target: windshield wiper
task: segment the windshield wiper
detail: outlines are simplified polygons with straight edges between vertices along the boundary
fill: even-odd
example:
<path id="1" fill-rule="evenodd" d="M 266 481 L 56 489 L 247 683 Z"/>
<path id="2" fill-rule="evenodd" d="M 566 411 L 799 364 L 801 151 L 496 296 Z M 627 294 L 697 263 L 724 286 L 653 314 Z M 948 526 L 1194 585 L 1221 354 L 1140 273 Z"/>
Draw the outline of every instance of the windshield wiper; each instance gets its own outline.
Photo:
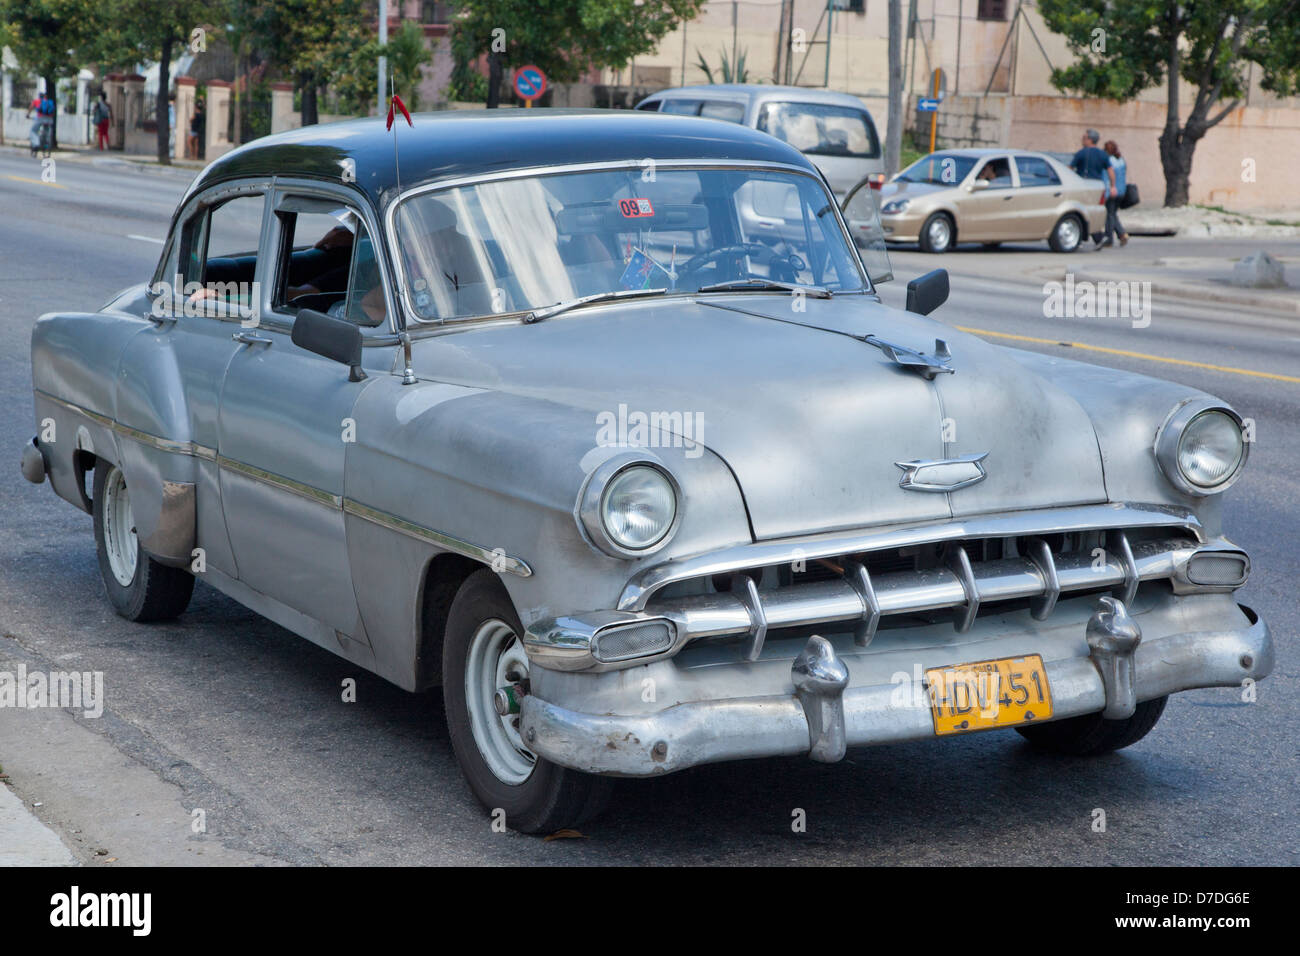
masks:
<path id="1" fill-rule="evenodd" d="M 525 313 L 521 320 L 526 324 L 538 322 L 577 307 L 587 304 L 612 300 L 663 294 L 669 290 L 663 288 L 655 289 L 633 289 L 598 293 L 581 297 L 540 309 L 535 309 Z"/>
<path id="2" fill-rule="evenodd" d="M 777 280 L 757 278 L 748 278 L 728 281 L 700 287 L 697 292 L 713 292 L 739 290 L 744 291 L 801 291 L 815 298 L 832 298 L 832 292 L 823 286 L 807 285 Z"/>

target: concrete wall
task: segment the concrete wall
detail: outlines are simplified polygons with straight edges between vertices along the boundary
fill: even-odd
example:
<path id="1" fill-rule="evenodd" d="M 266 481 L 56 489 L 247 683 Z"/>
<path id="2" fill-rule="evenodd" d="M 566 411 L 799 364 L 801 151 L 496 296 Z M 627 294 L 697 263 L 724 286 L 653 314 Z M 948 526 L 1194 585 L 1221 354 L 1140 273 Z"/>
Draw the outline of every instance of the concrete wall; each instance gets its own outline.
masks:
<path id="1" fill-rule="evenodd" d="M 1163 199 L 1164 181 L 1157 142 L 1165 121 L 1165 104 L 1143 100 L 1124 104 L 1082 98 L 992 95 L 993 96 L 947 96 L 939 113 L 938 136 L 940 146 L 1006 146 L 1055 152 L 1074 152 L 1085 129 L 1092 127 L 1101 132 L 1103 141 L 1114 139 L 1128 162 L 1128 180 L 1139 184 L 1145 204 L 1156 205 Z M 1199 142 L 1194 156 L 1190 193 L 1190 201 L 1246 209 L 1300 205 L 1300 179 L 1291 174 L 1294 156 L 1300 155 L 1300 110 L 1276 106 L 1251 106 L 1238 109 Z M 928 132 L 928 118 L 916 113 L 915 128 Z M 1253 172 L 1254 181 L 1242 177 Z"/>

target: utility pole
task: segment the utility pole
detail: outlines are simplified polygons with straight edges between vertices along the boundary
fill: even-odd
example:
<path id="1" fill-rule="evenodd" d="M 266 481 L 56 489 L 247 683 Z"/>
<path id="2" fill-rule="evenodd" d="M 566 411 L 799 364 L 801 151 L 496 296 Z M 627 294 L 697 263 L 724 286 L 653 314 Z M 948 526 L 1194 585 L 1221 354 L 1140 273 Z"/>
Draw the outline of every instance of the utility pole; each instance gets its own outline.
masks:
<path id="1" fill-rule="evenodd" d="M 902 0 L 888 0 L 888 111 L 885 150 L 885 172 L 888 177 L 898 170 L 900 161 L 903 118 L 902 10 Z"/>
<path id="2" fill-rule="evenodd" d="M 387 72 L 387 57 L 382 52 L 378 59 L 378 87 L 377 114 L 381 116 L 385 115 L 388 95 Z M 378 40 L 382 51 L 386 47 L 388 40 L 388 7 L 387 0 L 378 0 Z"/>

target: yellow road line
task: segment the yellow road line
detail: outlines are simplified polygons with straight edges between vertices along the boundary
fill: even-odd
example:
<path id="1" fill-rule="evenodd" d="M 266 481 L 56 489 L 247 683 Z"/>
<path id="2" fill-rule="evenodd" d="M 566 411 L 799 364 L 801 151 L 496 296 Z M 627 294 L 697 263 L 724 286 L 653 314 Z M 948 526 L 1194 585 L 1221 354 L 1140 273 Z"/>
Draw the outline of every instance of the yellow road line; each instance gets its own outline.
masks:
<path id="1" fill-rule="evenodd" d="M 6 174 L 5 178 L 10 180 L 63 189 L 68 188 L 61 184 L 10 174 Z"/>
<path id="2" fill-rule="evenodd" d="M 969 327 L 955 326 L 961 331 L 983 336 L 987 336 L 1031 343 L 1053 345 L 1156 362 L 1190 367 L 1220 372 L 1300 384 L 1300 377 L 1291 376 L 1212 364 L 1086 344 L 1000 332 Z"/>

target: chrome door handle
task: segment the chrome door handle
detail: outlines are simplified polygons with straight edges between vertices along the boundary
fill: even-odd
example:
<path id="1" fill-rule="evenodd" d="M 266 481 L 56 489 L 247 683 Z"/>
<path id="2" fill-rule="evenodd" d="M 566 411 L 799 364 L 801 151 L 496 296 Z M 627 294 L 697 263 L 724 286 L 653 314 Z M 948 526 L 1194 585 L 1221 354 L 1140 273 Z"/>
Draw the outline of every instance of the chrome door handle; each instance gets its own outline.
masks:
<path id="1" fill-rule="evenodd" d="M 260 344 L 269 345 L 273 344 L 273 340 L 263 336 L 258 335 L 252 332 L 243 331 L 232 334 L 232 339 L 243 344 Z"/>

